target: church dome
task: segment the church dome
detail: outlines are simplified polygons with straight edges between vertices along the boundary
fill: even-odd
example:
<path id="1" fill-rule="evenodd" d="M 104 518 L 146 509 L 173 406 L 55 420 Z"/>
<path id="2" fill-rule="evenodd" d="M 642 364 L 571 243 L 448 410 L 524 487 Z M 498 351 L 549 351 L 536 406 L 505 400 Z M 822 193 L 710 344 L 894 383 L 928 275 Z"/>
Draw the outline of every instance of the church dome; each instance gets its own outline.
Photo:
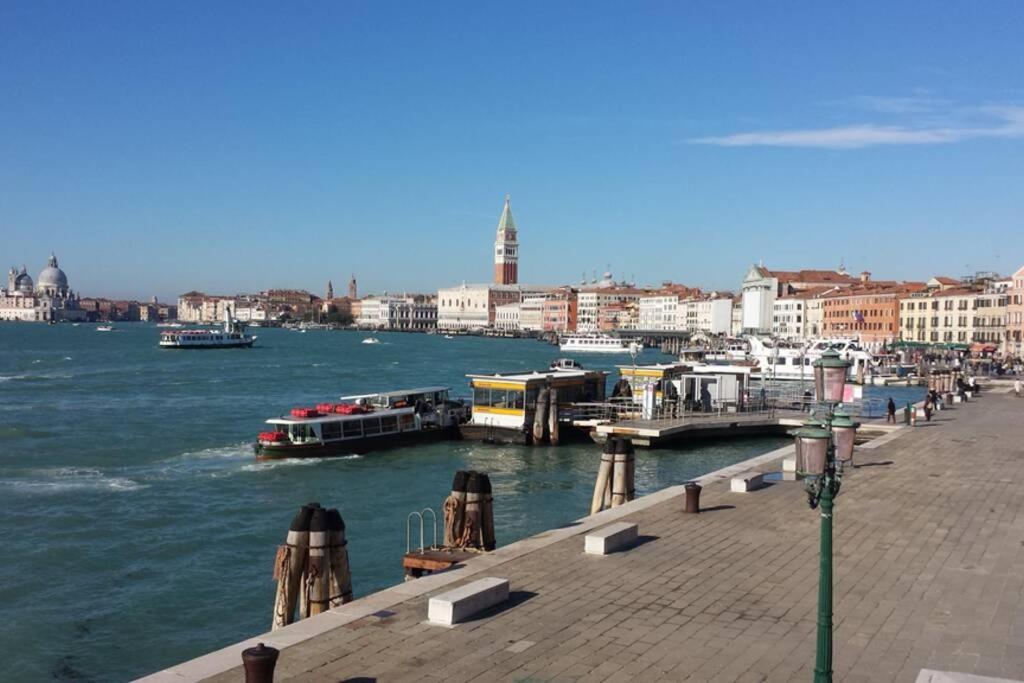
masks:
<path id="1" fill-rule="evenodd" d="M 59 267 L 55 255 L 51 254 L 47 267 L 42 270 L 38 277 L 36 286 L 40 289 L 51 289 L 61 291 L 68 289 L 68 281 L 65 273 Z"/>
<path id="2" fill-rule="evenodd" d="M 20 292 L 27 294 L 31 294 L 33 290 L 33 280 L 27 273 L 25 268 L 23 267 L 20 273 L 16 277 L 14 281 L 14 290 Z"/>

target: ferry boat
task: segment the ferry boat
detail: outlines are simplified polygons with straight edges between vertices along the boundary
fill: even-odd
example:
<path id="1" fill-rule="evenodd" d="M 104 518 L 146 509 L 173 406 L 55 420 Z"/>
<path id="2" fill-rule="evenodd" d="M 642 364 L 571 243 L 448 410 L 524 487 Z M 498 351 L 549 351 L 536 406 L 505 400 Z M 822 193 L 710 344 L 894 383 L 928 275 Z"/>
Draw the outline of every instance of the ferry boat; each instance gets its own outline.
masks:
<path id="1" fill-rule="evenodd" d="M 643 348 L 642 344 L 626 339 L 597 334 L 590 335 L 576 335 L 561 337 L 559 346 L 562 351 L 593 353 L 639 353 Z"/>
<path id="2" fill-rule="evenodd" d="M 182 328 L 185 326 L 179 322 L 161 322 L 156 325 L 157 328 Z"/>
<path id="3" fill-rule="evenodd" d="M 112 325 L 99 325 L 101 326 L 97 326 L 96 331 L 101 332 L 110 332 L 114 331 L 114 329 Z"/>
<path id="4" fill-rule="evenodd" d="M 757 362 L 762 379 L 813 381 L 813 363 L 820 358 L 826 350 L 833 349 L 839 352 L 841 358 L 850 361 L 849 378 L 854 380 L 868 368 L 871 362 L 871 354 L 861 348 L 855 340 L 847 339 L 825 339 L 813 340 L 805 346 L 798 343 L 779 340 L 766 340 L 751 336 L 746 339 L 750 345 L 750 358 Z"/>
<path id="5" fill-rule="evenodd" d="M 225 320 L 221 331 L 201 329 L 167 331 L 161 332 L 159 343 L 160 348 L 183 349 L 204 349 L 247 348 L 252 347 L 257 337 L 245 334 L 243 324 L 234 320 L 229 311 L 225 313 Z"/>
<path id="6" fill-rule="evenodd" d="M 555 370 L 562 370 L 567 371 L 582 370 L 584 369 L 582 364 L 575 360 L 570 358 L 560 358 L 551 362 L 548 369 Z"/>
<path id="7" fill-rule="evenodd" d="M 375 344 L 379 344 L 380 342 L 377 338 L 373 337 L 369 337 L 364 339 L 363 339 L 361 343 L 370 345 Z"/>
<path id="8" fill-rule="evenodd" d="M 468 419 L 467 406 L 461 401 L 450 400 L 447 387 L 438 386 L 341 397 L 340 403 L 321 403 L 314 407 L 292 409 L 289 414 L 265 420 L 270 429 L 259 433 L 254 449 L 258 460 L 300 457 L 323 457 L 364 453 L 417 443 L 458 438 L 460 425 Z"/>

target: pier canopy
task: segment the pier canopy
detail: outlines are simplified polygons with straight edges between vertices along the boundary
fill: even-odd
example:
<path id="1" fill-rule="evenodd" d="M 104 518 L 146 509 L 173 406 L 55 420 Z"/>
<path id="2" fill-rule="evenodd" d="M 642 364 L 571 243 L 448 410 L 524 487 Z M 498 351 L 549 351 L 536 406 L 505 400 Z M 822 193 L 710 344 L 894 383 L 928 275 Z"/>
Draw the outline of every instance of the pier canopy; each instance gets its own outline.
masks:
<path id="1" fill-rule="evenodd" d="M 655 405 L 660 405 L 663 401 L 681 400 L 690 405 L 701 404 L 705 410 L 710 410 L 712 406 L 738 406 L 745 403 L 753 366 L 678 362 L 646 365 L 621 365 L 617 367 L 622 382 L 627 383 L 636 402 L 640 402 L 648 386 L 653 385 Z"/>
<path id="2" fill-rule="evenodd" d="M 541 390 L 547 388 L 556 389 L 559 404 L 603 401 L 605 397 L 605 384 L 608 373 L 601 371 L 575 370 L 543 370 L 541 371 L 468 375 L 473 393 L 473 406 L 471 424 L 485 424 L 503 427 L 521 427 L 527 423 L 528 418 L 536 409 L 537 399 Z"/>

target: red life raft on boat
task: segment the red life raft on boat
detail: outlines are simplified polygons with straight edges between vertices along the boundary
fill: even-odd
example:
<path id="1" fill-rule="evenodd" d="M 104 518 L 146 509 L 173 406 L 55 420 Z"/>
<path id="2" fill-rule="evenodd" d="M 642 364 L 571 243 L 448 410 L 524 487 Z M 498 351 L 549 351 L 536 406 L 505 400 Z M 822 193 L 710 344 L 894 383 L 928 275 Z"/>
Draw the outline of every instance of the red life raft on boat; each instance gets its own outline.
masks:
<path id="1" fill-rule="evenodd" d="M 284 432 L 269 431 L 259 432 L 258 439 L 259 441 L 276 442 L 281 442 L 287 440 L 287 436 Z"/>
<path id="2" fill-rule="evenodd" d="M 316 405 L 316 410 L 322 413 L 327 414 L 335 412 L 335 404 L 331 403 L 321 403 Z"/>
<path id="3" fill-rule="evenodd" d="M 298 418 L 312 418 L 320 416 L 320 412 L 315 408 L 303 408 L 293 408 L 291 411 L 291 416 Z"/>
<path id="4" fill-rule="evenodd" d="M 360 414 L 368 412 L 367 407 L 355 404 L 338 404 L 334 406 L 334 413 L 338 414 L 347 415 Z"/>

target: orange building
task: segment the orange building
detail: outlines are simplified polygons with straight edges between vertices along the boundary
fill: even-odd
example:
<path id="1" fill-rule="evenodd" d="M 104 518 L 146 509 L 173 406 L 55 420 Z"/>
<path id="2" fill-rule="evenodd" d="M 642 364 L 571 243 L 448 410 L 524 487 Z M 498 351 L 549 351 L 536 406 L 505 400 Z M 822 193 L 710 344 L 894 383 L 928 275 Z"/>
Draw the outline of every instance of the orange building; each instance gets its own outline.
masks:
<path id="1" fill-rule="evenodd" d="M 882 284 L 866 284 L 837 291 L 822 297 L 823 318 L 822 322 L 823 337 L 856 337 L 862 345 L 876 348 L 899 339 L 900 323 L 899 306 L 901 297 L 927 289 L 925 283 L 901 283 L 896 285 Z"/>
<path id="2" fill-rule="evenodd" d="M 564 288 L 551 293 L 544 301 L 542 307 L 542 323 L 544 332 L 575 332 L 577 327 L 578 311 L 578 300 L 576 291 L 571 288 Z"/>

